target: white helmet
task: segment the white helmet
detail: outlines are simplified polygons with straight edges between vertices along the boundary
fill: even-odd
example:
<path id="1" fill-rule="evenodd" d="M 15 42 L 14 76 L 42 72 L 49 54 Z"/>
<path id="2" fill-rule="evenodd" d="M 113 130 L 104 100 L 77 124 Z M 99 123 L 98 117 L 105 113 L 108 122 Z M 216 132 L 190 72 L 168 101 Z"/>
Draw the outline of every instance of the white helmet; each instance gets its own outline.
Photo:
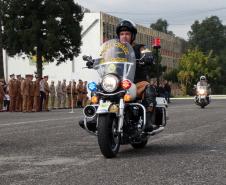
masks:
<path id="1" fill-rule="evenodd" d="M 204 76 L 200 76 L 200 80 L 206 80 L 206 77 Z"/>

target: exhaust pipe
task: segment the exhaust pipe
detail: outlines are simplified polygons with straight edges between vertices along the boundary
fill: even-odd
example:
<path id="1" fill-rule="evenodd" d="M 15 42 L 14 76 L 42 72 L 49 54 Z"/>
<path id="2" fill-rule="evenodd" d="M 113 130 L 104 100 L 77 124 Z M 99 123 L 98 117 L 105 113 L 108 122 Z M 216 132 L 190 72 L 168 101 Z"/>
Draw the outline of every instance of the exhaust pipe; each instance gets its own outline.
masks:
<path id="1" fill-rule="evenodd" d="M 79 123 L 80 127 L 84 129 L 90 133 L 96 135 L 97 135 L 97 126 L 96 128 L 97 122 L 96 117 L 96 113 L 98 106 L 96 105 L 87 105 L 83 110 L 84 119 L 79 121 Z"/>
<path id="2" fill-rule="evenodd" d="M 88 105 L 83 109 L 83 113 L 86 118 L 91 119 L 92 119 L 96 116 L 97 106 L 92 105 Z"/>
<path id="3" fill-rule="evenodd" d="M 163 131 L 164 129 L 163 125 L 162 127 L 161 125 L 158 129 L 154 130 L 153 131 L 148 133 L 148 135 L 151 135 L 152 136 L 157 134 Z"/>

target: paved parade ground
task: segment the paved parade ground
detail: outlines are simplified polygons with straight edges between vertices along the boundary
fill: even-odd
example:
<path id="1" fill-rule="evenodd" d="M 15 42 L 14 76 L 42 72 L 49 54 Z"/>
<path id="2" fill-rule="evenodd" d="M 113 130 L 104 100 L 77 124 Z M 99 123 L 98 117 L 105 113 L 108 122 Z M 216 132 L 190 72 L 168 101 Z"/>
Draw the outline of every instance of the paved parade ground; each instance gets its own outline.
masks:
<path id="1" fill-rule="evenodd" d="M 213 100 L 210 105 L 203 109 L 195 105 L 192 100 L 173 100 L 168 109 L 170 119 L 165 131 L 151 138 L 146 148 L 139 150 L 135 150 L 129 145 L 121 146 L 120 151 L 116 159 L 105 159 L 100 153 L 96 137 L 90 135 L 78 126 L 78 120 L 82 117 L 81 109 L 76 109 L 74 113 L 69 113 L 71 110 L 55 110 L 50 112 L 36 113 L 0 113 L 0 185 L 37 185 L 86 185 L 90 184 L 95 185 L 109 185 L 113 184 L 126 185 L 151 184 L 156 185 L 160 184 L 165 185 L 205 185 L 209 184 L 214 185 L 219 185 L 226 184 L 226 100 Z"/>

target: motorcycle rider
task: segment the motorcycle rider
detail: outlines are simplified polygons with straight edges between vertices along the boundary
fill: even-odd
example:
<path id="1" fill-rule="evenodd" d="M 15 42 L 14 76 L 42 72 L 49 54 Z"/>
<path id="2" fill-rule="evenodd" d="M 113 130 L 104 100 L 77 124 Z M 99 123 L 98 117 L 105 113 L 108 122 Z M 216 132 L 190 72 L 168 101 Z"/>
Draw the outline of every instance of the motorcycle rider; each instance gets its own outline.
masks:
<path id="1" fill-rule="evenodd" d="M 206 76 L 202 75 L 201 77 L 200 75 L 200 81 L 198 81 L 197 86 L 197 87 L 200 86 L 206 86 L 207 88 L 207 100 L 209 104 L 209 96 L 211 89 L 209 88 L 209 84 L 207 82 Z"/>
<path id="2" fill-rule="evenodd" d="M 154 59 L 153 55 L 149 55 L 145 57 L 143 57 L 142 61 L 144 64 L 140 64 L 139 59 L 143 56 L 142 52 L 146 49 L 145 45 L 141 44 L 137 44 L 134 42 L 136 38 L 137 30 L 136 25 L 132 22 L 128 20 L 123 20 L 117 25 L 116 29 L 116 33 L 121 43 L 130 43 L 132 46 L 134 50 L 136 59 L 138 59 L 136 64 L 136 68 L 134 82 L 136 84 L 137 90 L 137 95 L 138 97 L 143 99 L 142 102 L 143 104 L 146 108 L 147 121 L 145 130 L 147 131 L 151 131 L 154 129 L 152 128 L 153 122 L 153 116 L 154 107 L 156 104 L 156 95 L 157 95 L 155 87 L 148 82 L 148 76 L 147 65 L 151 65 L 153 63 Z"/>
<path id="3" fill-rule="evenodd" d="M 142 103 L 146 108 L 147 121 L 145 130 L 149 132 L 153 130 L 153 122 L 154 116 L 152 116 L 154 111 L 154 108 L 156 104 L 156 96 L 157 94 L 155 86 L 153 84 L 151 85 L 148 81 L 148 76 L 147 65 L 151 65 L 153 63 L 154 59 L 153 55 L 151 54 L 144 55 L 143 51 L 147 50 L 145 45 L 141 44 L 137 44 L 134 42 L 136 38 L 137 30 L 136 25 L 130 21 L 126 20 L 123 20 L 117 25 L 116 29 L 116 33 L 118 38 L 121 43 L 130 43 L 132 46 L 134 50 L 136 59 L 137 59 L 135 75 L 134 82 L 136 84 L 137 90 L 137 97 L 141 99 L 142 99 Z M 93 64 L 92 62 L 87 62 L 86 65 L 87 65 L 89 69 Z M 142 58 L 142 62 L 140 64 L 140 60 L 138 60 Z"/>
<path id="4" fill-rule="evenodd" d="M 208 86 L 208 84 L 205 76 L 203 75 L 204 76 L 200 76 L 200 80 L 197 84 L 197 86 Z"/>

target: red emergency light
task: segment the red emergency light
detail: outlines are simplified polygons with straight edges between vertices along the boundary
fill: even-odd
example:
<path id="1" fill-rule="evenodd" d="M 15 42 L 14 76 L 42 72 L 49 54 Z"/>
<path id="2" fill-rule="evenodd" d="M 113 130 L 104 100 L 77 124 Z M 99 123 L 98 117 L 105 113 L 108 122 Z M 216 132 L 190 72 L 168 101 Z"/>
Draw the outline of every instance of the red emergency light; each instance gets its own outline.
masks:
<path id="1" fill-rule="evenodd" d="M 161 42 L 159 37 L 155 38 L 154 37 L 153 43 L 153 47 L 156 48 L 161 48 Z"/>

